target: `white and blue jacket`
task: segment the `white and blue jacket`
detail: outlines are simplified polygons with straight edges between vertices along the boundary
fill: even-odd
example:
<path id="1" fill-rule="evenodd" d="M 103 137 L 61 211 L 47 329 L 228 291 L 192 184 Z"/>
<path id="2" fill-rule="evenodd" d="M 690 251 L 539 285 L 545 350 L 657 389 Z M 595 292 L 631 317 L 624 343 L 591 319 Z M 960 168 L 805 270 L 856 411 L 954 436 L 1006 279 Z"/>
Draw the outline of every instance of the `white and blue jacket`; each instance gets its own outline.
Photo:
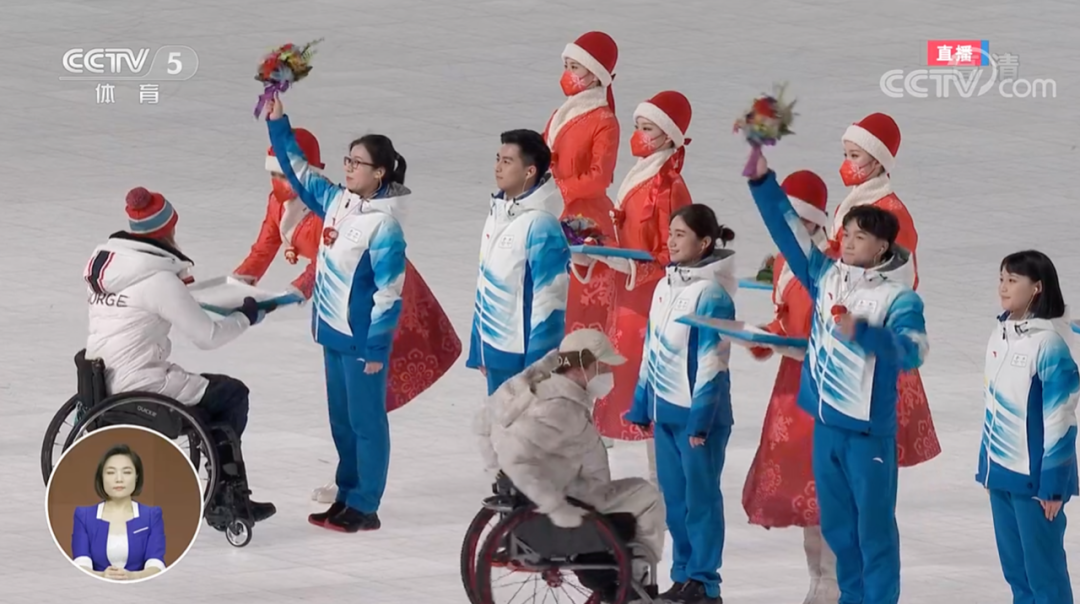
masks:
<path id="1" fill-rule="evenodd" d="M 900 373 L 921 367 L 928 350 L 922 299 L 907 284 L 912 282 L 910 253 L 896 245 L 883 265 L 870 270 L 849 266 L 828 257 L 816 246 L 778 183 L 774 172 L 770 171 L 765 177 L 750 182 L 750 190 L 771 236 L 797 279 L 807 290 L 815 303 L 808 349 L 804 362 L 798 401 L 800 406 L 823 424 L 875 436 L 896 437 L 897 380 Z M 859 319 L 853 341 L 848 341 L 840 335 L 831 310 L 839 304 Z"/>
<path id="2" fill-rule="evenodd" d="M 986 487 L 1046 501 L 1065 501 L 1079 493 L 1076 448 L 1077 421 L 1076 411 L 1080 389 L 1080 376 L 1068 344 L 1072 337 L 1067 320 L 1009 320 L 1007 313 L 998 317 L 999 324 L 991 332 L 985 360 L 984 397 L 986 405 L 977 476 L 977 480 Z"/>
<path id="3" fill-rule="evenodd" d="M 405 277 L 406 245 L 402 229 L 394 214 L 396 204 L 411 193 L 405 186 L 397 184 L 386 185 L 371 199 L 364 199 L 340 185 L 332 183 L 309 167 L 295 139 L 287 115 L 280 119 L 268 121 L 271 143 L 282 170 L 303 203 L 324 220 L 325 228 L 335 228 L 339 235 L 332 246 L 320 245 L 313 299 L 312 329 L 316 342 L 327 348 L 371 362 L 387 363 L 401 310 L 401 294 Z"/>
<path id="4" fill-rule="evenodd" d="M 559 220 L 563 205 L 562 195 L 551 175 L 547 173 L 537 186 L 516 199 L 508 200 L 502 192 L 492 196 L 490 210 L 482 235 L 474 314 L 471 329 L 468 367 L 520 372 L 557 347 L 565 334 L 565 317 L 569 284 L 568 270 L 571 254 Z"/>
<path id="5" fill-rule="evenodd" d="M 628 421 L 641 425 L 656 423 L 685 426 L 692 435 L 706 437 L 715 427 L 733 425 L 733 416 L 730 395 L 729 359 L 731 343 L 712 330 L 701 329 L 676 322 L 681 317 L 694 314 L 733 321 L 736 315 L 733 297 L 737 288 L 734 266 L 734 251 L 718 250 L 694 266 L 668 266 L 666 278 L 657 283 L 652 299 L 640 373 L 631 409 L 625 416 Z"/>

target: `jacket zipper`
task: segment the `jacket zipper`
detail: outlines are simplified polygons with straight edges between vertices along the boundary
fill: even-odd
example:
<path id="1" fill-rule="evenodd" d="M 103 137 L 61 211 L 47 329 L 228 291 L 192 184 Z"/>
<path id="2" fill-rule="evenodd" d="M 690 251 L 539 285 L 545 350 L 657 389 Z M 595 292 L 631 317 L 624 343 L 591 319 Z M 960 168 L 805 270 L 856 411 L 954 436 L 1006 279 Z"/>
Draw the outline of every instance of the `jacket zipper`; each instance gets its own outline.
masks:
<path id="1" fill-rule="evenodd" d="M 669 290 L 669 303 L 664 316 L 663 320 L 660 325 L 660 333 L 663 334 L 665 332 L 676 302 L 680 294 L 675 294 L 670 275 L 666 277 Z M 655 422 L 658 415 L 658 399 L 656 395 L 656 389 L 654 385 L 653 389 L 653 402 L 654 412 L 653 417 Z"/>
<path id="2" fill-rule="evenodd" d="M 498 237 L 505 228 L 498 230 L 499 222 L 499 216 L 496 212 L 497 207 L 493 207 L 491 211 L 493 220 L 492 231 L 486 244 L 486 248 L 484 251 L 484 256 L 480 264 L 480 285 L 481 289 L 480 296 L 478 330 L 480 330 L 478 336 L 480 340 L 480 358 L 481 365 L 486 371 L 490 371 L 486 364 L 485 344 L 482 332 L 485 317 L 483 300 L 486 298 L 487 288 L 483 276 L 485 268 Z"/>
<path id="3" fill-rule="evenodd" d="M 996 393 L 997 391 L 997 380 L 1005 364 L 1008 354 L 1011 349 L 1011 342 L 1008 341 L 1006 328 L 1003 323 L 1002 330 L 1002 337 L 1006 344 L 1006 348 L 1001 358 L 993 379 L 991 383 L 992 387 L 990 392 L 991 398 L 991 417 L 986 448 L 986 474 L 983 482 L 983 486 L 988 489 L 988 485 L 991 465 L 991 451 L 994 429 L 996 425 L 997 413 Z"/>

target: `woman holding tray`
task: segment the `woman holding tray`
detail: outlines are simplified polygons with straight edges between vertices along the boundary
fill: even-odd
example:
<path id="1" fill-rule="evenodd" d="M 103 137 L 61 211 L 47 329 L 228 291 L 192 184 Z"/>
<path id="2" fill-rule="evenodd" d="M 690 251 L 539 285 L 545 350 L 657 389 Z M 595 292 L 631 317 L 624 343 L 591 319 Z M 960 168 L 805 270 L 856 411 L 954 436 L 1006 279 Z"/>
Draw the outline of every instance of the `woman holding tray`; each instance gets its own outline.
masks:
<path id="1" fill-rule="evenodd" d="M 552 153 L 551 171 L 564 198 L 563 221 L 568 226 L 578 224 L 597 232 L 613 246 L 615 234 L 610 215 L 613 205 L 606 191 L 613 181 L 618 152 L 620 129 L 615 113 L 611 85 L 618 56 L 618 46 L 608 34 L 594 31 L 581 36 L 563 50 L 564 70 L 560 84 L 567 99 L 551 116 L 544 131 L 544 138 Z M 607 329 L 615 294 L 615 273 L 605 266 L 594 263 L 580 265 L 575 262 L 570 265 L 576 279 L 571 280 L 567 304 L 566 333 L 584 328 Z"/>
<path id="2" fill-rule="evenodd" d="M 401 295 L 402 310 L 390 353 L 386 402 L 387 412 L 400 408 L 433 385 L 456 361 L 462 350 L 461 343 L 445 313 L 421 276 L 409 260 L 405 262 L 405 279 Z M 235 276 L 253 285 L 262 279 L 283 244 L 286 248 L 283 258 L 295 265 L 299 259 L 309 260 L 306 268 L 292 284 L 292 289 L 309 300 L 314 292 L 317 258 L 324 228 L 322 217 L 308 208 L 297 196 L 287 178 L 283 175 L 272 146 L 268 151 L 266 169 L 271 175 L 272 189 L 261 231 L 248 256 L 235 271 Z M 301 152 L 313 172 L 324 168 L 317 139 L 305 129 L 295 128 L 293 132 Z M 334 503 L 337 495 L 336 482 L 331 482 L 313 491 L 313 499 L 322 503 Z"/>
<path id="3" fill-rule="evenodd" d="M 336 478 L 337 498 L 327 511 L 309 516 L 310 523 L 343 532 L 376 530 L 382 525 L 377 514 L 386 485 L 390 448 L 387 414 L 387 386 L 392 345 L 403 313 L 402 294 L 406 279 L 405 237 L 395 214 L 399 202 L 411 192 L 403 185 L 406 164 L 386 136 L 369 134 L 353 142 L 345 159 L 346 186 L 334 184 L 312 169 L 299 145 L 278 97 L 269 103 L 268 124 L 272 146 L 282 172 L 301 201 L 324 221 L 314 287 L 313 332 L 324 352 L 331 431 L 339 456 Z"/>
<path id="4" fill-rule="evenodd" d="M 672 588 L 660 596 L 662 601 L 680 604 L 720 604 L 720 574 L 725 531 L 723 500 L 719 484 L 733 421 L 728 364 L 731 343 L 714 330 L 684 324 L 680 321 L 693 315 L 725 320 L 735 319 L 734 294 L 737 288 L 734 272 L 734 252 L 725 248 L 735 233 L 719 224 L 710 207 L 695 203 L 672 213 L 668 243 L 671 265 L 666 268 L 666 278 L 656 286 L 650 306 L 644 358 L 639 367 L 639 379 L 627 421 L 654 429 L 659 483 L 665 502 L 667 523 L 673 542 Z"/>
<path id="5" fill-rule="evenodd" d="M 770 529 L 794 526 L 804 527 L 804 547 L 812 584 L 803 604 L 836 604 L 839 594 L 835 572 L 836 558 L 824 543 L 821 533 L 810 452 L 813 442 L 814 419 L 797 407 L 802 366 L 802 357 L 784 351 L 765 418 L 759 446 L 744 485 L 742 502 L 750 523 Z M 776 255 L 773 266 L 773 300 L 775 307 L 775 319 L 763 329 L 775 335 L 801 339 L 809 339 L 814 306 L 808 292 L 795 277 L 782 256 Z M 827 186 L 817 174 L 805 170 L 790 174 L 781 185 L 802 223 L 814 239 L 822 242 L 828 223 L 827 208 Z M 750 349 L 756 359 L 763 361 L 772 357 L 775 349 L 763 346 Z"/>
<path id="6" fill-rule="evenodd" d="M 612 213 L 618 236 L 618 247 L 644 252 L 651 256 L 651 261 L 628 260 L 623 258 L 598 257 L 620 274 L 610 336 L 616 347 L 630 359 L 629 363 L 614 369 L 615 387 L 611 394 L 597 403 L 594 414 L 598 428 L 603 436 L 623 440 L 647 440 L 651 434 L 623 418 L 633 402 L 654 288 L 663 276 L 670 261 L 668 245 L 669 222 L 674 212 L 693 203 L 681 174 L 685 152 L 686 136 L 692 113 L 689 101 L 679 92 L 665 91 L 640 104 L 634 112 L 635 131 L 631 139 L 631 151 L 638 160 L 619 187 L 617 207 Z M 656 478 L 655 450 L 651 443 L 648 449 L 652 478 Z"/>

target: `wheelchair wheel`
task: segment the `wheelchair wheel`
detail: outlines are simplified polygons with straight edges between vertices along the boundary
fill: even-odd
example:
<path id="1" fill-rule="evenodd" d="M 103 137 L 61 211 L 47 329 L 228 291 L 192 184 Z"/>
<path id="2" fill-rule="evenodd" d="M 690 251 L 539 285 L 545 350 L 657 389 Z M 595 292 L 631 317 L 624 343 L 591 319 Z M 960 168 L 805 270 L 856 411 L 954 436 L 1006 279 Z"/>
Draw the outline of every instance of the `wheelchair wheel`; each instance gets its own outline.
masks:
<path id="1" fill-rule="evenodd" d="M 40 459 L 42 475 L 46 486 L 48 485 L 54 466 L 54 460 L 58 459 L 65 449 L 64 445 L 68 436 L 75 428 L 84 413 L 84 409 L 77 394 L 66 401 L 55 414 L 46 430 L 43 440 Z"/>
<path id="2" fill-rule="evenodd" d="M 552 601 L 585 604 L 626 604 L 633 595 L 631 553 L 619 538 L 613 525 L 603 517 L 593 514 L 586 517 L 582 526 L 575 529 L 560 529 L 553 526 L 547 518 L 529 506 L 507 515 L 491 532 L 481 548 L 476 564 L 475 583 L 476 604 L 509 604 L 528 601 Z M 567 542 L 596 543 L 598 547 L 588 547 L 589 551 L 577 553 L 564 552 L 553 555 L 544 554 L 545 547 L 528 543 L 533 537 L 521 538 L 522 531 L 534 536 L 547 535 L 558 540 L 565 536 Z M 509 542 L 508 562 L 502 566 L 497 554 Z M 576 539 L 573 534 L 588 532 L 588 539 Z"/>
<path id="3" fill-rule="evenodd" d="M 185 406 L 168 397 L 152 393 L 122 393 L 107 398 L 85 413 L 65 439 L 62 450 L 65 451 L 77 441 L 91 432 L 101 420 L 108 419 L 108 414 L 123 411 L 131 406 L 146 408 L 162 407 L 178 416 L 184 423 L 175 441 L 182 450 L 187 450 L 202 483 L 204 504 L 209 504 L 217 489 L 221 472 L 217 448 L 209 429 Z M 200 467 L 204 459 L 205 463 Z"/>
<path id="4" fill-rule="evenodd" d="M 228 525 L 225 532 L 228 542 L 236 548 L 244 547 L 249 544 L 252 538 L 253 528 L 253 524 L 246 520 L 242 519 L 237 519 Z"/>
<path id="5" fill-rule="evenodd" d="M 492 527 L 492 519 L 498 521 L 496 512 L 488 507 L 482 507 L 470 524 L 467 530 L 461 547 L 460 560 L 461 577 L 464 588 L 471 604 L 479 604 L 475 586 L 476 570 L 479 552 Z"/>

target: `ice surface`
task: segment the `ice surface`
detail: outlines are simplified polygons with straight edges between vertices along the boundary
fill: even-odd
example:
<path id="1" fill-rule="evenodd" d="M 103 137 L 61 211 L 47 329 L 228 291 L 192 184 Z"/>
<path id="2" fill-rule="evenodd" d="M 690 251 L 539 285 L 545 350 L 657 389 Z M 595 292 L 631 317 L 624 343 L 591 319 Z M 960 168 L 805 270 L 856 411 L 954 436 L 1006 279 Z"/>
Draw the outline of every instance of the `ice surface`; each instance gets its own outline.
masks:
<path id="1" fill-rule="evenodd" d="M 177 338 L 174 359 L 192 369 L 233 374 L 252 389 L 251 420 L 245 446 L 256 496 L 277 502 L 279 515 L 256 529 L 253 544 L 238 551 L 207 529 L 181 564 L 160 579 L 128 590 L 83 577 L 58 553 L 44 522 L 37 452 L 50 417 L 76 387 L 71 357 L 84 344 L 86 310 L 81 272 L 94 246 L 125 225 L 123 195 L 135 185 L 164 193 L 179 211 L 179 243 L 196 261 L 196 276 L 222 275 L 237 267 L 259 230 L 270 184 L 264 170 L 267 130 L 250 115 L 260 88 L 252 77 L 260 56 L 272 46 L 324 37 L 312 75 L 284 97 L 292 122 L 319 135 L 328 174 L 338 179 L 347 142 L 369 131 L 389 134 L 408 160 L 414 208 L 407 229 L 410 255 L 465 337 L 473 302 L 475 262 L 500 130 L 542 126 L 559 103 L 560 53 L 566 43 L 590 28 L 609 31 L 622 48 L 615 88 L 623 134 L 617 179 L 628 170 L 630 117 L 637 102 L 663 89 L 681 89 L 695 105 L 685 176 L 695 200 L 711 204 L 738 236 L 734 244 L 747 277 L 772 248 L 740 175 L 746 151 L 729 126 L 753 96 L 784 79 L 799 98 L 795 135 L 767 154 L 781 174 L 807 167 L 823 175 L 839 203 L 840 137 L 846 125 L 876 110 L 893 114 L 904 132 L 893 181 L 919 227 L 921 290 L 926 299 L 931 351 L 924 374 L 944 452 L 936 461 L 902 472 L 899 520 L 903 543 L 903 601 L 922 604 L 992 604 L 1010 600 L 995 553 L 987 496 L 973 480 L 981 421 L 981 361 L 995 306 L 997 262 L 1009 251 L 1036 246 L 1056 259 L 1068 299 L 1080 296 L 1076 185 L 1080 71 L 1080 14 L 1070 0 L 984 1 L 970 5 L 933 2 L 683 0 L 679 2 L 434 0 L 33 1 L 2 0 L 0 26 L 7 48 L 0 120 L 0 171 L 4 260 L 0 267 L 0 367 L 0 602 L 245 604 L 263 602 L 464 603 L 456 564 L 462 533 L 488 488 L 468 429 L 483 385 L 480 376 L 459 366 L 419 400 L 392 415 L 394 454 L 380 533 L 344 536 L 308 526 L 309 492 L 332 476 L 335 455 L 328 431 L 319 349 L 310 341 L 305 310 L 281 311 L 223 350 L 203 354 Z M 747 604 L 799 602 L 808 584 L 798 532 L 748 526 L 739 501 L 776 369 L 736 349 L 731 362 L 737 421 L 722 482 L 729 524 L 723 571 L 726 601 Z M 889 99 L 878 88 L 885 70 L 922 68 L 928 39 L 989 38 L 992 50 L 1020 56 L 1020 78 L 1055 78 L 1058 98 Z M 61 56 L 73 47 L 158 47 L 169 44 L 190 45 L 200 56 L 199 72 L 187 82 L 161 84 L 159 104 L 140 104 L 137 83 L 114 81 L 116 104 L 96 104 L 94 83 L 62 81 Z M 631 444 L 611 451 L 618 475 L 645 474 L 645 451 Z M 772 309 L 765 292 L 742 291 L 737 300 L 741 320 L 762 321 Z M 300 268 L 278 260 L 263 285 L 284 288 Z M 1079 578 L 1080 540 L 1073 529 L 1067 545 Z"/>

